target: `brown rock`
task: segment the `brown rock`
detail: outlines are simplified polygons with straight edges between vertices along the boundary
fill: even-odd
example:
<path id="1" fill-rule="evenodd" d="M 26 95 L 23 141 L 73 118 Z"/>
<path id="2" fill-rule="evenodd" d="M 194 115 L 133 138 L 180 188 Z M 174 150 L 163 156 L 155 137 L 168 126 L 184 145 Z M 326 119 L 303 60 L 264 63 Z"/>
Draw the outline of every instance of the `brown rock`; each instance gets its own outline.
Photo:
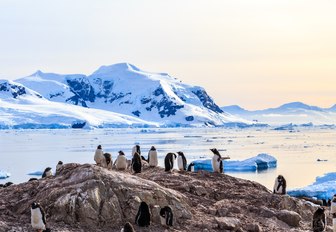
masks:
<path id="1" fill-rule="evenodd" d="M 281 210 L 281 211 L 276 214 L 278 215 L 276 215 L 278 219 L 286 223 L 290 226 L 294 227 L 298 227 L 300 223 L 301 219 L 301 216 L 297 213 L 292 211 L 286 210 Z"/>

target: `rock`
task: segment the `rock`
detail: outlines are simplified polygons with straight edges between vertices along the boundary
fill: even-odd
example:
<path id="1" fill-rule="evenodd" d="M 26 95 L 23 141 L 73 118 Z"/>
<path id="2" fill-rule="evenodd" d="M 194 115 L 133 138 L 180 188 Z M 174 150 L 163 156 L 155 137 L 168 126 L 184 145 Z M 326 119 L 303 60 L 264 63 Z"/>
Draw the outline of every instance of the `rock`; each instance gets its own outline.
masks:
<path id="1" fill-rule="evenodd" d="M 240 220 L 232 217 L 215 217 L 215 219 L 217 223 L 219 228 L 221 229 L 235 231 L 239 228 L 241 223 Z"/>
<path id="2" fill-rule="evenodd" d="M 249 232 L 261 232 L 262 230 L 260 226 L 258 225 L 260 224 L 255 223 L 251 223 L 246 225 L 246 230 Z"/>
<path id="3" fill-rule="evenodd" d="M 200 186 L 196 186 L 195 185 L 194 190 L 197 196 L 198 195 L 199 196 L 203 195 L 207 195 L 207 191 L 204 187 Z"/>
<path id="4" fill-rule="evenodd" d="M 276 217 L 280 220 L 286 223 L 290 226 L 294 227 L 298 227 L 300 223 L 301 219 L 301 216 L 297 213 L 292 211 L 286 210 L 281 210 L 281 211 L 277 213 Z"/>

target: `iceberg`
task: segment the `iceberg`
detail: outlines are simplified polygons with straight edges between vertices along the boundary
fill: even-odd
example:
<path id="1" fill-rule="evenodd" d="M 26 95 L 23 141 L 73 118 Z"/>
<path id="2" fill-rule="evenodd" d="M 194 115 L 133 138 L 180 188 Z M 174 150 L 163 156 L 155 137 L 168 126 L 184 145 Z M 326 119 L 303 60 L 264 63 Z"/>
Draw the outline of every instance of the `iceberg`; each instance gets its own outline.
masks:
<path id="1" fill-rule="evenodd" d="M 248 159 L 240 161 L 238 160 L 228 161 L 230 160 L 225 160 L 223 161 L 224 169 L 225 172 L 254 172 L 264 170 L 271 168 L 276 168 L 277 164 L 277 162 L 276 158 L 268 154 L 263 153 Z M 191 162 L 195 164 L 194 169 L 196 171 L 204 170 L 207 171 L 213 171 L 212 168 L 211 159 L 207 159 L 205 160 L 196 160 Z"/>
<path id="2" fill-rule="evenodd" d="M 29 173 L 26 175 L 40 176 L 44 175 L 43 174 L 43 171 L 36 171 L 34 172 Z"/>
<path id="3" fill-rule="evenodd" d="M 290 189 L 287 193 L 291 196 L 296 197 L 306 197 L 315 198 L 323 200 L 323 199 L 327 200 L 333 198 L 334 194 L 336 194 L 336 172 L 332 172 L 316 178 L 316 181 L 312 184 L 302 188 L 298 188 L 291 190 Z"/>
<path id="4" fill-rule="evenodd" d="M 5 179 L 10 177 L 12 175 L 10 173 L 3 171 L 0 170 L 0 179 Z"/>

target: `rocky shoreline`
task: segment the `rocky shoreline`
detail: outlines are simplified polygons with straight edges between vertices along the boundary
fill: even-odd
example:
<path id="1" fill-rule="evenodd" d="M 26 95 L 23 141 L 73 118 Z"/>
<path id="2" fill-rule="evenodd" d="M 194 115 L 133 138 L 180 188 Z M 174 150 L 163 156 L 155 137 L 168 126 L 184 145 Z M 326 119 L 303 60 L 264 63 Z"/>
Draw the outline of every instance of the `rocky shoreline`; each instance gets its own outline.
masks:
<path id="1" fill-rule="evenodd" d="M 134 226 L 137 231 L 238 231 L 242 232 L 247 231 L 311 231 L 312 216 L 317 207 L 310 202 L 285 195 L 274 195 L 265 187 L 255 182 L 232 177 L 225 174 L 219 174 L 200 171 L 196 173 L 174 171 L 170 173 L 159 167 L 153 168 L 145 168 L 140 174 L 134 175 L 129 172 L 112 171 L 90 164 L 64 164 L 58 175 L 7 187 L 0 190 L 0 231 L 33 231 L 30 224 L 30 206 L 33 201 L 39 201 L 47 213 L 47 226 L 54 231 L 119 231 L 128 220 L 134 225 L 134 219 L 141 201 L 145 201 L 150 207 L 152 217 L 151 224 L 147 229 Z M 171 229 L 160 225 L 159 209 L 167 204 L 174 210 L 174 225 Z"/>

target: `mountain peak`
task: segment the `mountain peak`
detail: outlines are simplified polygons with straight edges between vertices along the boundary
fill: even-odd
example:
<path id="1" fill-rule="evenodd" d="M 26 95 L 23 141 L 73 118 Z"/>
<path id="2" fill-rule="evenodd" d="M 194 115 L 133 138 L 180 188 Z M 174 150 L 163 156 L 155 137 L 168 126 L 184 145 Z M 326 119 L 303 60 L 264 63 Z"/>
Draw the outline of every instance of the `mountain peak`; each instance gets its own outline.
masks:
<path id="1" fill-rule="evenodd" d="M 99 69 L 92 74 L 93 75 L 101 74 L 114 73 L 119 73 L 129 71 L 140 71 L 140 69 L 136 67 L 136 66 L 129 63 L 123 62 L 125 63 L 119 63 L 111 65 L 104 65 L 99 68 L 97 68 Z"/>

